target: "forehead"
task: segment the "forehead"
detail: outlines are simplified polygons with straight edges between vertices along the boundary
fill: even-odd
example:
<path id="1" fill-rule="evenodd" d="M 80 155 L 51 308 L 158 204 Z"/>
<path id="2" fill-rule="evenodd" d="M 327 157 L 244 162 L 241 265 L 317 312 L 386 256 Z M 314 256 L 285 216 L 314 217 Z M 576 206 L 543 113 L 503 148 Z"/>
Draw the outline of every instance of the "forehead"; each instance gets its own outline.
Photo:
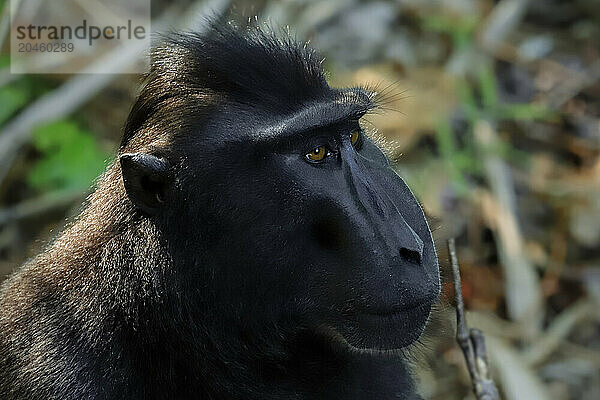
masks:
<path id="1" fill-rule="evenodd" d="M 353 88 L 340 90 L 332 90 L 331 96 L 307 102 L 299 107 L 284 111 L 276 111 L 256 105 L 235 103 L 226 105 L 215 117 L 213 132 L 222 131 L 218 138 L 227 142 L 245 140 L 256 142 L 266 142 L 294 137 L 298 135 L 317 131 L 321 128 L 342 124 L 349 121 L 356 121 L 374 107 L 372 94 L 360 88 Z"/>

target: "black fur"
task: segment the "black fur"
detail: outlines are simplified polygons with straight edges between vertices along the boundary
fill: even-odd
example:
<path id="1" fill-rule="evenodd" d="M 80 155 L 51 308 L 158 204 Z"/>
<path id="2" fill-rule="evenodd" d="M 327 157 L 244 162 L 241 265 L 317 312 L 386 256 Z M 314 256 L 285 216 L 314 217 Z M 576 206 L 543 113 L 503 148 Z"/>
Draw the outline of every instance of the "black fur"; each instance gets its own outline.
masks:
<path id="1" fill-rule="evenodd" d="M 359 118 L 376 106 L 377 96 L 362 88 L 330 89 L 314 52 L 290 40 L 255 28 L 241 29 L 213 24 L 207 34 L 183 33 L 169 34 L 153 54 L 151 71 L 126 123 L 118 160 L 102 176 L 81 215 L 47 249 L 4 283 L 0 300 L 0 399 L 365 399 L 418 398 L 400 350 L 419 338 L 440 289 L 437 259 L 431 235 L 419 204 L 374 143 L 360 129 Z M 331 153 L 317 164 L 304 156 L 318 146 L 326 146 Z M 360 130 L 360 140 L 352 145 L 350 133 Z"/>

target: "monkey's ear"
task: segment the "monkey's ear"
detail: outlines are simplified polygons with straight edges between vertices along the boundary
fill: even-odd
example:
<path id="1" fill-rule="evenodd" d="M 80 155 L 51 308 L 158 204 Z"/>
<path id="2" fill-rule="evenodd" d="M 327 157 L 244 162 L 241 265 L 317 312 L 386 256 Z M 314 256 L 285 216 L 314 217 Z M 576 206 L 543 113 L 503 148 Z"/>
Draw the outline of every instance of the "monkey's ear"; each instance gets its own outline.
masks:
<path id="1" fill-rule="evenodd" d="M 136 207 L 149 214 L 155 214 L 165 204 L 167 192 L 171 185 L 172 181 L 172 177 L 169 166 L 166 160 L 149 154 L 141 153 L 128 153 L 120 156 L 120 162 L 123 178 L 125 188 L 129 198 Z"/>

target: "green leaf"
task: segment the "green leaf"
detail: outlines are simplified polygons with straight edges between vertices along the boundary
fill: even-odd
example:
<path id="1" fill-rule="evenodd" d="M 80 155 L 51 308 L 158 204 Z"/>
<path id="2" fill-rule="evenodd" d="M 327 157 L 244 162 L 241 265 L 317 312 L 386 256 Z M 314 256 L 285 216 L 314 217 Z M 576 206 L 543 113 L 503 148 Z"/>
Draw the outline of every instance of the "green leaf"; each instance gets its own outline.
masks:
<path id="1" fill-rule="evenodd" d="M 8 68 L 10 65 L 10 54 L 0 54 L 0 68 Z"/>
<path id="2" fill-rule="evenodd" d="M 554 117 L 554 113 L 543 104 L 529 103 L 516 103 L 512 104 L 501 105 L 496 112 L 498 118 L 500 119 L 528 121 L 535 120 L 545 120 Z"/>
<path id="3" fill-rule="evenodd" d="M 461 108 L 465 114 L 465 115 L 471 126 L 474 126 L 476 122 L 480 119 L 480 115 L 481 113 L 477 105 L 473 91 L 469 83 L 465 80 L 458 80 L 456 88 L 458 98 L 460 102 Z"/>
<path id="4" fill-rule="evenodd" d="M 8 120 L 15 112 L 26 104 L 30 96 L 29 90 L 23 86 L 11 86 L 0 87 L 0 124 L 2 124 Z"/>
<path id="5" fill-rule="evenodd" d="M 33 143 L 36 149 L 42 153 L 42 157 L 34 166 L 28 175 L 28 181 L 30 185 L 40 190 L 63 189 L 84 189 L 90 186 L 95 178 L 105 169 L 105 160 L 109 159 L 109 154 L 100 149 L 92 133 L 82 129 L 75 123 L 70 121 L 58 121 L 35 129 L 33 133 Z"/>
<path id="6" fill-rule="evenodd" d="M 438 123 L 435 136 L 441 156 L 448 168 L 448 172 L 452 185 L 457 193 L 460 195 L 466 195 L 468 192 L 468 187 L 461 170 L 461 166 L 464 162 L 459 155 L 458 158 L 451 127 L 447 120 L 443 120 Z"/>
<path id="7" fill-rule="evenodd" d="M 421 20 L 421 25 L 424 30 L 448 34 L 452 39 L 455 50 L 459 50 L 467 47 L 472 41 L 474 36 L 473 33 L 477 25 L 477 17 L 473 16 L 454 16 L 439 14 L 437 15 L 429 15 Z"/>
<path id="8" fill-rule="evenodd" d="M 497 81 L 493 69 L 489 66 L 485 66 L 487 67 L 482 67 L 479 71 L 478 77 L 483 106 L 487 109 L 492 109 L 496 107 L 498 103 L 497 86 Z"/>

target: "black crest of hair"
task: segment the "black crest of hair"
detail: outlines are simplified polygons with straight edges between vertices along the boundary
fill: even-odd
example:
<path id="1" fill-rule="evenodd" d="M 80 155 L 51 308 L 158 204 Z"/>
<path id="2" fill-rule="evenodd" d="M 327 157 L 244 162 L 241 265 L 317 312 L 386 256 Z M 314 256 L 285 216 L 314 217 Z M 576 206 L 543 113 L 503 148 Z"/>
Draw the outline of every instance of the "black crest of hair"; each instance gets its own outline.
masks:
<path id="1" fill-rule="evenodd" d="M 361 127 L 361 118 L 377 106 L 373 92 L 364 88 L 332 88 L 327 84 L 318 55 L 307 46 L 277 32 L 212 22 L 204 32 L 167 33 L 152 53 L 151 66 L 127 121 L 116 161 L 107 168 L 81 212 L 49 246 L 5 281 L 0 292 L 0 399 L 22 400 L 187 399 L 267 400 L 362 399 L 419 399 L 404 352 L 420 338 L 440 291 L 439 270 L 434 243 L 421 206 L 380 149 Z"/>
<path id="2" fill-rule="evenodd" d="M 198 113 L 210 111 L 199 107 L 198 98 L 205 101 L 204 107 L 215 106 L 219 101 L 235 102 L 278 115 L 285 115 L 320 101 L 337 98 L 342 102 L 351 95 L 347 102 L 352 108 L 351 112 L 358 118 L 376 107 L 373 93 L 366 88 L 353 88 L 342 91 L 330 88 L 325 78 L 321 65 L 322 58 L 311 48 L 288 35 L 276 34 L 273 29 L 254 27 L 239 28 L 231 24 L 219 24 L 210 21 L 210 29 L 203 33 L 189 32 L 172 32 L 163 36 L 162 44 L 156 47 L 152 53 L 150 72 L 146 76 L 144 88 L 133 108 L 126 124 L 121 147 L 125 146 L 142 126 L 151 122 L 173 117 L 175 111 L 178 118 L 197 118 Z"/>

